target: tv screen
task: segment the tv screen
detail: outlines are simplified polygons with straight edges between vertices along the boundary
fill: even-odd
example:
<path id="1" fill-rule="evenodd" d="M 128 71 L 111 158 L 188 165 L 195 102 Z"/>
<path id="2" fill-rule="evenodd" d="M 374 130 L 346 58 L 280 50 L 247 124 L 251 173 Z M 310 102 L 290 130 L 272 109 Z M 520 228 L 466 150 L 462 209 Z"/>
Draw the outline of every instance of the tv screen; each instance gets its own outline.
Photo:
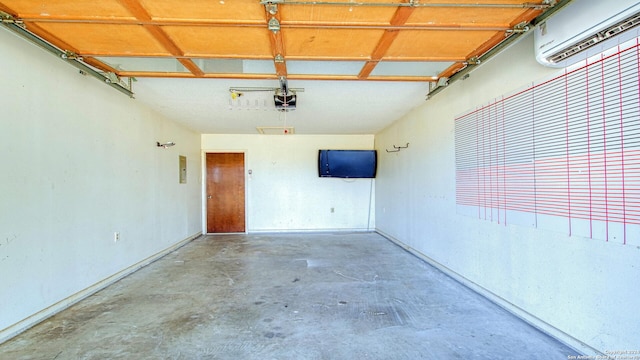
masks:
<path id="1" fill-rule="evenodd" d="M 318 164 L 319 174 L 320 177 L 355 178 L 375 178 L 377 166 L 377 154 L 376 150 L 319 150 Z"/>

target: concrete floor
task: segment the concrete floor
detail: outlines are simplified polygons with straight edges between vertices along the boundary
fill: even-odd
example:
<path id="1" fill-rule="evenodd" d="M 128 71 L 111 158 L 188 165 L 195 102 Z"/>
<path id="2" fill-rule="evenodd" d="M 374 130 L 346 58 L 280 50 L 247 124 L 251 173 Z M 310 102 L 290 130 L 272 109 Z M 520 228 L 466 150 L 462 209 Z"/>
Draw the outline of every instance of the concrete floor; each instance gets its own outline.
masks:
<path id="1" fill-rule="evenodd" d="M 225 235 L 202 237 L 25 332 L 0 346 L 0 359 L 374 359 L 550 359 L 566 360 L 568 356 L 579 354 L 520 320 L 375 233 L 326 234 Z"/>

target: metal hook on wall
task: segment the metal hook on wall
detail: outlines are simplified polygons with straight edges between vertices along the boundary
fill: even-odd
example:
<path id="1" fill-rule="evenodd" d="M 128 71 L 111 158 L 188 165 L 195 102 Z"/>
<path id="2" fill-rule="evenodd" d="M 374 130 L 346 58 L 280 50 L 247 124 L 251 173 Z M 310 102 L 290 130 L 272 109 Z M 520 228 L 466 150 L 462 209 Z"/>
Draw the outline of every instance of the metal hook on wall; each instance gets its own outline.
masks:
<path id="1" fill-rule="evenodd" d="M 394 150 L 384 149 L 389 153 L 398 152 L 402 149 L 405 149 L 409 147 L 409 143 L 405 143 L 407 144 L 404 146 L 399 146 L 393 145 Z"/>

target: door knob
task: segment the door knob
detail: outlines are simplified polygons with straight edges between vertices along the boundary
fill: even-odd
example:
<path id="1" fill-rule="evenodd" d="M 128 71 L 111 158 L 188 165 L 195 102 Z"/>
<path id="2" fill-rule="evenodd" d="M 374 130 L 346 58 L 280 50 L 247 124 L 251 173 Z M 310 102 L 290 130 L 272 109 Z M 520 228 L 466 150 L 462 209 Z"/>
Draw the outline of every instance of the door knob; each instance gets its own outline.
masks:
<path id="1" fill-rule="evenodd" d="M 210 195 L 209 194 L 207 198 L 210 199 L 213 197 Z"/>

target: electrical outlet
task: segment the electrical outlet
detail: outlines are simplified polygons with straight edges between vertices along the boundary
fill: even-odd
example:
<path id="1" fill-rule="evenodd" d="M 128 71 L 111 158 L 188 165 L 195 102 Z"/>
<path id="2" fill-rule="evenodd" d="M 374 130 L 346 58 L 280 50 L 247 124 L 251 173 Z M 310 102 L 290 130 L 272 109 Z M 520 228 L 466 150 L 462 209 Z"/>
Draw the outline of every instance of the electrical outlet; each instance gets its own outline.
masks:
<path id="1" fill-rule="evenodd" d="M 118 242 L 120 239 L 120 233 L 118 232 L 114 232 L 114 242 Z"/>

